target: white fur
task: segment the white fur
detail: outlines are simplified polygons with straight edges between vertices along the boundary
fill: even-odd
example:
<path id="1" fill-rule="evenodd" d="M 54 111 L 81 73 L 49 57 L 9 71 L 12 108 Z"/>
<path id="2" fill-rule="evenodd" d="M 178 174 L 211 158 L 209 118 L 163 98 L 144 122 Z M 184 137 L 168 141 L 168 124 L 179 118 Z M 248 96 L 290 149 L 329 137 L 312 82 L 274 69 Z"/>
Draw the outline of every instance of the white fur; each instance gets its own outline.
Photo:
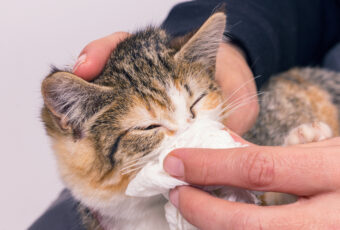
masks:
<path id="1" fill-rule="evenodd" d="M 301 144 L 320 141 L 330 138 L 333 136 L 331 128 L 325 123 L 323 122 L 312 122 L 314 123 L 309 123 L 300 125 L 297 127 L 291 130 L 285 139 L 284 144 L 285 145 L 292 145 Z"/>

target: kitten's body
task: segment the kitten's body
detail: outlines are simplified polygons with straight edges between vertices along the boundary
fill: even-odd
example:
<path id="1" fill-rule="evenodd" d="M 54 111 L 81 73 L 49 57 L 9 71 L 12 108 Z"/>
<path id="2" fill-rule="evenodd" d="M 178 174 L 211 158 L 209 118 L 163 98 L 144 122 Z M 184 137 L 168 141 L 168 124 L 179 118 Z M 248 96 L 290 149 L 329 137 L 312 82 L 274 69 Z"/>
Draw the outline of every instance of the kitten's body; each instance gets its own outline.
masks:
<path id="1" fill-rule="evenodd" d="M 261 145 L 285 145 L 290 143 L 285 143 L 287 137 L 293 129 L 301 125 L 322 122 L 328 125 L 333 136 L 339 136 L 340 121 L 339 117 L 340 111 L 340 74 L 333 72 L 316 68 L 304 68 L 300 69 L 296 68 L 271 78 L 261 91 L 265 93 L 259 97 L 260 101 L 260 112 L 258 120 L 254 126 L 245 136 L 248 140 Z"/>
<path id="2" fill-rule="evenodd" d="M 137 229 L 141 230 L 169 229 L 165 220 L 163 207 L 166 201 L 163 197 L 140 198 L 128 197 L 124 194 L 127 185 L 136 172 L 121 174 L 125 167 L 132 169 L 137 166 L 136 162 L 145 162 L 166 138 L 170 138 L 190 126 L 191 122 L 204 116 L 214 120 L 224 120 L 220 115 L 223 108 L 221 92 L 214 79 L 214 66 L 217 51 L 225 26 L 225 14 L 216 13 L 182 46 L 173 45 L 171 39 L 163 30 L 150 28 L 135 34 L 120 44 L 112 54 L 102 74 L 93 83 L 88 83 L 69 73 L 58 71 L 50 75 L 44 80 L 42 88 L 45 104 L 42 115 L 48 133 L 52 138 L 61 176 L 75 198 L 79 200 L 84 224 L 90 229 L 115 229 L 120 230 Z M 256 143 L 282 145 L 289 132 L 301 124 L 322 121 L 329 125 L 337 135 L 339 127 L 338 119 L 339 105 L 339 75 L 318 70 L 295 70 L 284 76 L 272 80 L 268 87 L 269 94 L 264 94 L 261 99 L 261 111 L 257 125 L 245 136 Z M 316 91 L 325 96 L 318 97 L 318 105 L 325 105 L 330 112 L 321 112 L 320 106 L 312 106 Z M 309 84 L 313 86 L 313 93 L 302 94 L 310 89 Z M 321 75 L 323 80 L 311 76 L 315 73 Z M 329 77 L 334 77 L 336 82 L 329 84 Z M 296 74 L 300 75 L 301 81 L 297 84 Z M 308 102 L 295 104 L 300 100 Z M 294 86 L 299 92 L 294 93 Z"/>

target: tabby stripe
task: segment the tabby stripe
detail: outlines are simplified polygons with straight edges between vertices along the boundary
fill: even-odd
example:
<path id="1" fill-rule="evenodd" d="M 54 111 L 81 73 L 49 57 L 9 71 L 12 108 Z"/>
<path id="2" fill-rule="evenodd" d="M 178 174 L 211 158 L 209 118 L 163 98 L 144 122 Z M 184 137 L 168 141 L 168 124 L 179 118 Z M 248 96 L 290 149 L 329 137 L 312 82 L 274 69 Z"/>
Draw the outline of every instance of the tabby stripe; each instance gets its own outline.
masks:
<path id="1" fill-rule="evenodd" d="M 124 131 L 126 132 L 121 133 L 117 138 L 115 141 L 115 142 L 111 148 L 111 150 L 109 156 L 108 155 L 111 165 L 114 166 L 115 164 L 114 155 L 118 150 L 119 144 L 121 139 L 126 135 L 128 131 Z"/>
<path id="2" fill-rule="evenodd" d="M 166 69 L 167 71 L 171 71 L 171 67 L 169 65 L 159 53 L 157 53 L 158 58 L 161 63 Z"/>

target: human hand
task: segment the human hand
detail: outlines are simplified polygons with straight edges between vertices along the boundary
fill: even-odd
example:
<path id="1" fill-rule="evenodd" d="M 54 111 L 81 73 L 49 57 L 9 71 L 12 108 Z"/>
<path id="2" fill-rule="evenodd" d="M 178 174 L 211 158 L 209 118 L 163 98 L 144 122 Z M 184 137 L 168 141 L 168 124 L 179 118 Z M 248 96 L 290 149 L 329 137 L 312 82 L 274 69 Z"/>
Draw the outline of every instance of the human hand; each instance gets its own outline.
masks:
<path id="1" fill-rule="evenodd" d="M 211 229 L 215 230 L 222 229 L 274 229 L 278 230 L 289 229 L 340 229 L 340 223 L 340 137 L 325 141 L 286 147 L 265 147 L 253 145 L 249 147 L 241 148 L 213 150 L 209 149 L 181 149 L 175 150 L 168 155 L 164 162 L 164 168 L 170 175 L 194 185 L 223 185 L 240 187 L 251 190 L 280 192 L 294 194 L 300 197 L 298 201 L 288 205 L 264 207 L 248 204 L 227 201 L 216 198 L 198 189 L 188 186 L 181 186 L 171 191 L 170 196 L 171 201 L 188 221 L 202 230 Z"/>
<path id="2" fill-rule="evenodd" d="M 240 135 L 242 135 L 252 127 L 255 122 L 259 112 L 259 105 L 257 95 L 257 91 L 254 78 L 252 73 L 241 50 L 235 46 L 229 43 L 221 43 L 217 56 L 216 67 L 216 79 L 223 91 L 224 97 L 227 101 L 226 106 L 230 106 L 231 110 L 230 115 L 226 118 L 224 122 L 227 127 Z"/>
<path id="3" fill-rule="evenodd" d="M 239 49 L 232 45 L 227 43 L 222 43 L 218 51 L 216 69 L 216 79 L 220 85 L 224 93 L 224 97 L 228 99 L 227 105 L 235 104 L 231 107 L 235 109 L 225 121 L 225 125 L 240 135 L 241 135 L 251 128 L 255 121 L 259 110 L 256 93 L 256 88 L 252 73 Z M 82 51 L 72 71 L 78 76 L 86 80 L 92 80 L 101 72 L 110 54 L 119 43 L 130 35 L 125 32 L 118 32 L 108 36 L 94 41 L 88 44 Z"/>
<path id="4" fill-rule="evenodd" d="M 129 33 L 125 32 L 117 32 L 112 34 L 94 41 L 90 42 L 81 52 L 76 63 L 73 68 L 73 73 L 78 76 L 84 79 L 89 81 L 94 79 L 101 72 L 105 65 L 111 53 L 116 47 L 118 44 L 129 36 Z"/>

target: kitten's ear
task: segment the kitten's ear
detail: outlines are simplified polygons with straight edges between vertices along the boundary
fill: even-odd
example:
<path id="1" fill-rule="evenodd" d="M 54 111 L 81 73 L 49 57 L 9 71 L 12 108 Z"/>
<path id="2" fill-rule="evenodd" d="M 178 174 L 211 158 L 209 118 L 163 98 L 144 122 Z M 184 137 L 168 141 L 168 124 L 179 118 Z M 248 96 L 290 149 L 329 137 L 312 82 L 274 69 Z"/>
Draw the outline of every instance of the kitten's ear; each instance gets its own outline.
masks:
<path id="1" fill-rule="evenodd" d="M 84 122 L 106 105 L 112 101 L 113 97 L 113 92 L 111 88 L 97 85 L 87 82 L 72 74 L 67 72 L 57 72 L 50 75 L 44 79 L 41 89 L 45 105 L 48 109 L 58 120 L 58 124 L 64 129 L 71 128 L 74 130 L 79 130 Z"/>
<path id="2" fill-rule="evenodd" d="M 175 55 L 175 60 L 185 60 L 190 62 L 197 61 L 209 67 L 215 65 L 217 52 L 220 43 L 222 39 L 226 24 L 226 16 L 224 12 L 218 12 L 210 16 L 204 24 L 200 28 L 184 45 Z"/>

